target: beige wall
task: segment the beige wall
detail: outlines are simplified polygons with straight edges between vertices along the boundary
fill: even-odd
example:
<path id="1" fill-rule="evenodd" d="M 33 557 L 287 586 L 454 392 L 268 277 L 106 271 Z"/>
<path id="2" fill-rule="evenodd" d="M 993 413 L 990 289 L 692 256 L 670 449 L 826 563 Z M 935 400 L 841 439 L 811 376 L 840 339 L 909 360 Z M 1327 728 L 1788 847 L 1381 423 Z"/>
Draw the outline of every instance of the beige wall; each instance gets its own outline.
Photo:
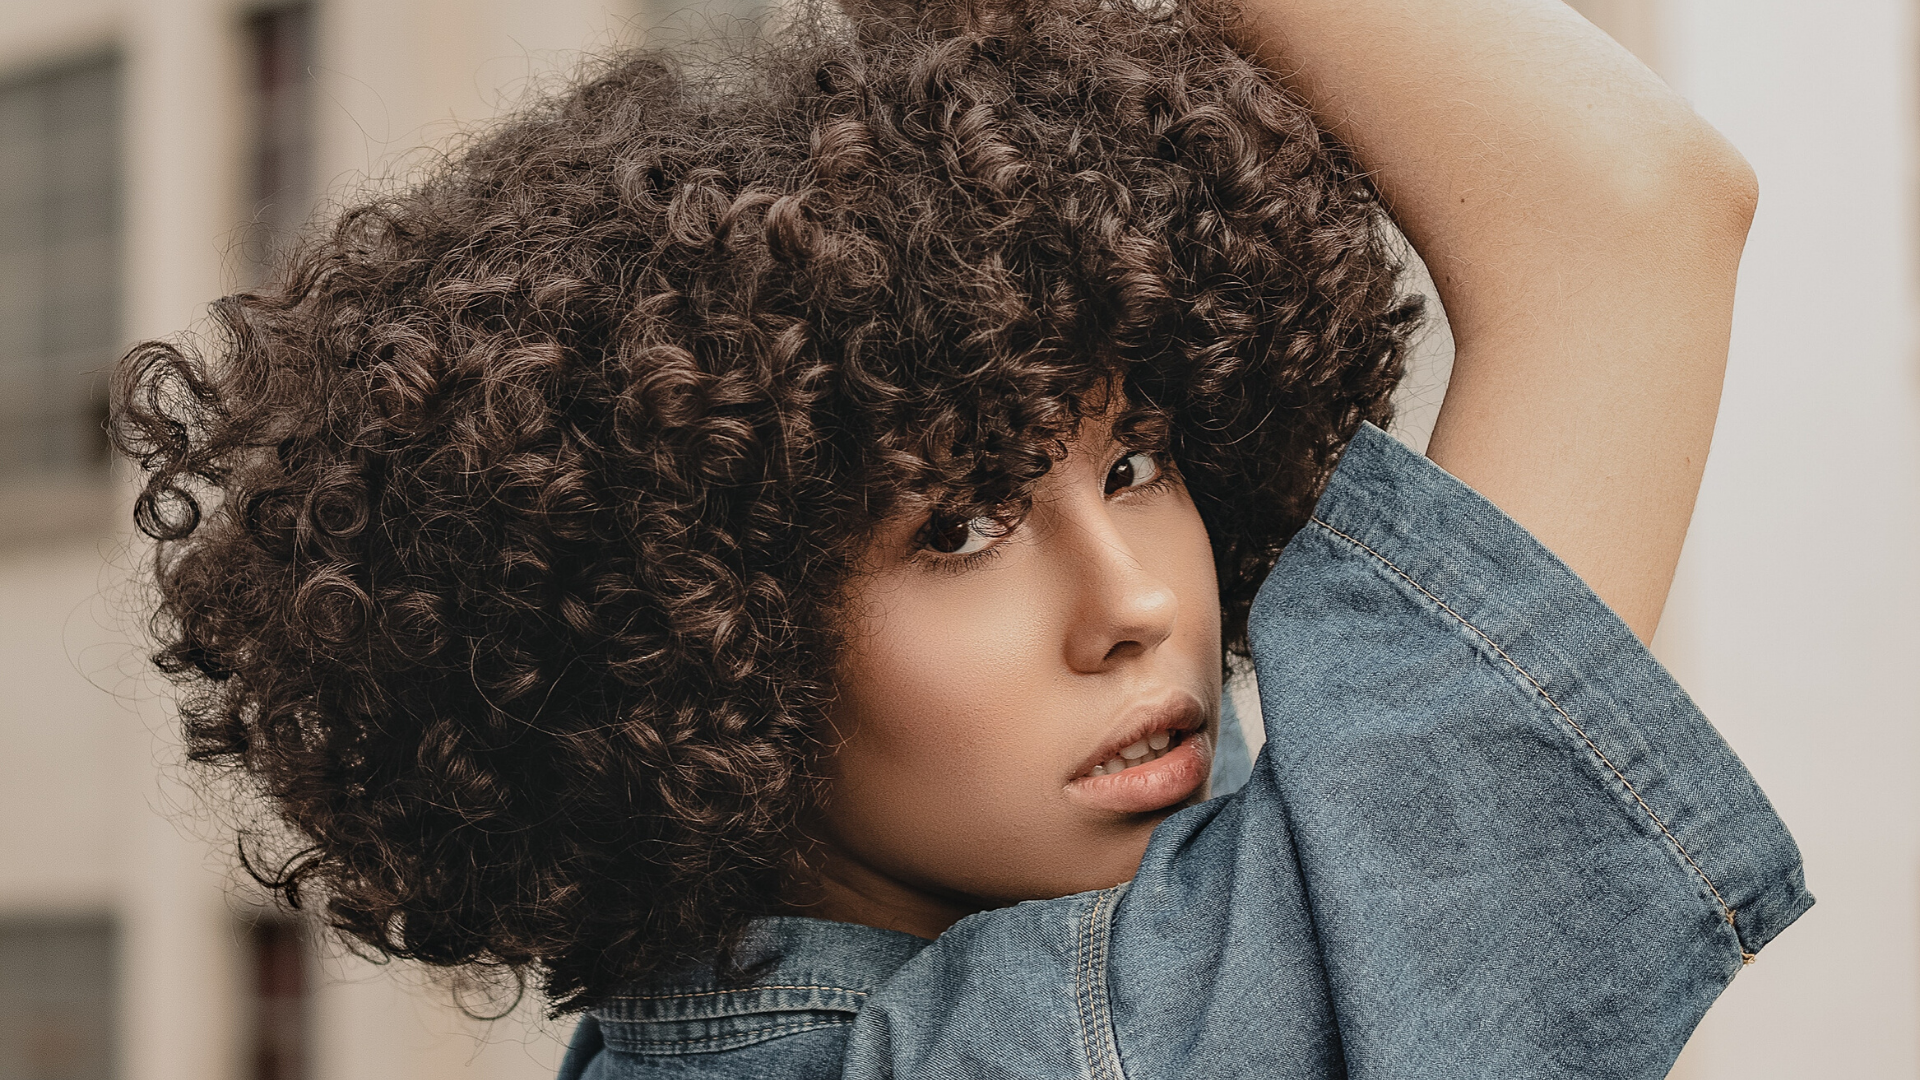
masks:
<path id="1" fill-rule="evenodd" d="M 242 1075 L 243 927 L 255 898 L 235 890 L 222 822 L 184 787 L 161 682 L 145 668 L 125 569 L 141 555 L 124 535 L 80 533 L 0 545 L 0 757 L 0 916 L 112 913 L 123 941 L 121 1039 L 127 1080 L 215 1080 Z M 240 21 L 248 7 L 233 0 L 0 0 L 0 76 L 86 51 L 118 47 L 127 65 L 127 337 L 165 335 L 197 323 L 207 301 L 231 287 L 240 269 L 234 248 L 242 215 Z M 632 35 L 636 6 L 617 0 L 340 0 L 319 4 L 318 80 L 319 178 L 330 185 L 353 185 L 406 165 L 403 152 L 485 118 L 579 56 Z M 481 1024 L 451 1007 L 448 993 L 404 966 L 376 967 L 333 952 L 318 963 L 316 1080 L 464 1077 L 504 1080 L 552 1076 L 568 1026 L 541 1022 L 533 999 L 508 1020 Z"/>
<path id="2" fill-rule="evenodd" d="M 28 66 L 97 48 L 115 41 L 125 0 L 76 0 L 52 4 L 44 0 L 0 0 L 0 75 Z"/>
<path id="3" fill-rule="evenodd" d="M 1663 55 L 1672 82 L 1749 157 L 1761 180 L 1762 198 L 1742 270 L 1722 413 L 1663 639 L 1678 675 L 1754 771 L 1800 842 L 1817 906 L 1735 983 L 1701 1028 L 1689 1066 L 1696 1080 L 1765 1077 L 1913 1077 L 1920 1074 L 1920 705 L 1912 687 L 1920 636 L 1920 395 L 1916 386 L 1914 240 L 1916 112 L 1914 5 L 1908 0 L 1672 0 L 1662 14 Z"/>
<path id="4" fill-rule="evenodd" d="M 515 104 L 534 86 L 572 67 L 577 60 L 638 36 L 641 10 L 636 0 L 335 0 L 320 8 L 319 175 L 332 186 L 351 185 L 367 175 L 383 176 L 418 146 L 442 142 L 463 127 Z"/>
<path id="5" fill-rule="evenodd" d="M 0 684 L 8 689 L 0 699 L 0 769 L 0 914 L 81 912 L 100 913 L 113 910 L 118 882 L 116 828 L 121 824 L 119 766 L 127 726 L 117 708 L 74 665 L 110 659 L 115 649 L 102 650 L 98 596 L 102 563 L 93 545 L 39 544 L 0 552 Z"/>
<path id="6" fill-rule="evenodd" d="M 1661 52 L 1661 21 L 1671 0 L 1568 0 L 1569 5 L 1603 29 L 1658 73 L 1665 66 Z"/>

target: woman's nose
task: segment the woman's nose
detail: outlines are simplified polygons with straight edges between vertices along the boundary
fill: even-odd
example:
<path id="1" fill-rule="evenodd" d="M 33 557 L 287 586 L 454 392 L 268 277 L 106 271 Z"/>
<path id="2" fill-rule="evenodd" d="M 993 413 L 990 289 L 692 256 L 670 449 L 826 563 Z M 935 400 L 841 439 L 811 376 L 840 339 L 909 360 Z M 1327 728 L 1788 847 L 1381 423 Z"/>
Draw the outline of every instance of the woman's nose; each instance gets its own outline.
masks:
<path id="1" fill-rule="evenodd" d="M 1066 633 L 1066 660 L 1075 671 L 1086 673 L 1101 672 L 1131 657 L 1151 652 L 1172 634 L 1178 613 L 1178 599 L 1173 589 L 1144 563 L 1103 507 L 1088 518 L 1059 531 L 1059 538 L 1075 537 L 1074 549 L 1064 553 L 1062 573 L 1071 574 L 1076 602 Z"/>

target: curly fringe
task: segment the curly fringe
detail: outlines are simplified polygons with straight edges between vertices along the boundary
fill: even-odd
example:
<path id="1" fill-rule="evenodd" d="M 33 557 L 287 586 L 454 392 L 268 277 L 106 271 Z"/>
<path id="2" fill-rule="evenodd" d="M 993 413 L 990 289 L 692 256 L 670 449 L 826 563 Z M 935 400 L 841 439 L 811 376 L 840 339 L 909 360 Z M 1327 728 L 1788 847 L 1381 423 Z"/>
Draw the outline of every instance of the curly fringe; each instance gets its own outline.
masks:
<path id="1" fill-rule="evenodd" d="M 364 201 L 294 250 L 271 285 L 217 302 L 209 347 L 157 341 L 134 347 L 116 372 L 115 444 L 147 472 L 135 518 L 156 547 L 158 666 L 182 686 L 180 710 L 193 760 L 243 771 L 299 838 L 294 852 L 247 864 L 290 903 L 321 901 L 330 926 L 377 952 L 429 963 L 533 972 L 557 1012 L 592 1006 L 621 984 L 724 951 L 754 916 L 776 909 L 819 799 L 817 734 L 833 698 L 834 600 L 870 529 L 909 493 L 932 493 L 961 510 L 1016 507 L 1055 460 L 1099 388 L 1119 385 L 1130 407 L 1121 428 L 1171 449 L 1213 538 L 1230 643 L 1243 650 L 1247 608 L 1264 571 L 1305 518 L 1333 460 L 1363 419 L 1383 422 L 1417 305 L 1405 298 L 1367 179 L 1268 72 L 1232 49 L 1230 10 L 1193 0 L 1144 9 L 1116 0 L 1055 0 L 1028 8 L 919 17 L 876 6 L 849 25 L 812 15 L 724 77 L 635 53 L 477 139 L 408 190 Z"/>

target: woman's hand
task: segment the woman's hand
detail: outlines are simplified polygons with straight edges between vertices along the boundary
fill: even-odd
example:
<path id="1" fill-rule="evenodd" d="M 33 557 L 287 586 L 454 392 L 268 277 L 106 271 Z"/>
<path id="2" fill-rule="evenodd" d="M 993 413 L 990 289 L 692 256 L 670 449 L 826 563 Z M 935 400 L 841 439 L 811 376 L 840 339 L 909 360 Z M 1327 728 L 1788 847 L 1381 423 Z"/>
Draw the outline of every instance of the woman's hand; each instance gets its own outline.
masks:
<path id="1" fill-rule="evenodd" d="M 1428 452 L 1435 461 L 1488 497 L 1560 556 L 1646 640 L 1658 623 L 1691 514 L 1714 423 L 1727 351 L 1736 268 L 1758 196 L 1754 177 L 1741 155 L 1633 57 L 1557 0 L 1245 0 L 1256 51 L 1282 72 L 1372 172 L 1396 219 L 1432 270 L 1457 346 L 1452 378 Z"/>

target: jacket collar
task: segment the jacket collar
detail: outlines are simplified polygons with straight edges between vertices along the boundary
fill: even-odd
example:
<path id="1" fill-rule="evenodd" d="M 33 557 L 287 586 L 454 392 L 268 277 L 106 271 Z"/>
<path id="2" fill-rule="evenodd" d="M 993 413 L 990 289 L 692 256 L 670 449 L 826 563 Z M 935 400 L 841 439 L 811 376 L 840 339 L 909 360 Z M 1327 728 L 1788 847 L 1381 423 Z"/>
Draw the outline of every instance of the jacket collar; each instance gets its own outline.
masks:
<path id="1" fill-rule="evenodd" d="M 708 962 L 673 976 L 654 980 L 613 996 L 591 1012 L 604 1022 L 651 1022 L 695 1020 L 773 1012 L 816 1011 L 858 1013 L 869 994 L 930 942 L 902 932 L 802 917 L 784 916 L 756 919 L 737 953 L 737 970 L 748 972 L 747 978 L 722 979 Z"/>

